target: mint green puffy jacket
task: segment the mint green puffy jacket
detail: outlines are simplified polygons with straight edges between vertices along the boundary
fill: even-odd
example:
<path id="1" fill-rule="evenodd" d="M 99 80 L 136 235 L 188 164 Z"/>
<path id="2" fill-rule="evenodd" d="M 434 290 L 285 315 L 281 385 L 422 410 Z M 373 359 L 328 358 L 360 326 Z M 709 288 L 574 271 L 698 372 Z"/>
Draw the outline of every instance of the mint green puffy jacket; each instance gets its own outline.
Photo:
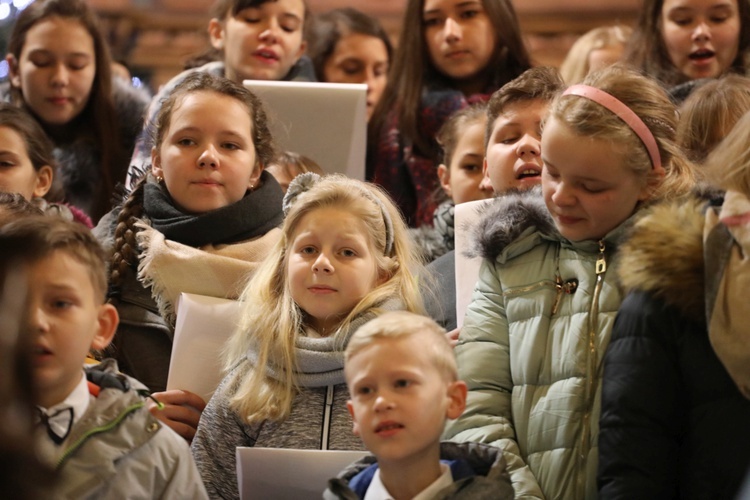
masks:
<path id="1" fill-rule="evenodd" d="M 477 283 L 456 350 L 460 378 L 467 382 L 469 389 L 467 407 L 462 417 L 448 426 L 446 433 L 452 440 L 490 443 L 503 448 L 517 498 L 596 499 L 597 438 L 600 407 L 601 364 L 622 295 L 615 282 L 614 261 L 616 245 L 622 238 L 627 221 L 600 241 L 568 242 L 558 233 L 539 194 L 535 192 L 498 198 L 488 209 L 474 230 L 476 252 L 484 258 Z"/>

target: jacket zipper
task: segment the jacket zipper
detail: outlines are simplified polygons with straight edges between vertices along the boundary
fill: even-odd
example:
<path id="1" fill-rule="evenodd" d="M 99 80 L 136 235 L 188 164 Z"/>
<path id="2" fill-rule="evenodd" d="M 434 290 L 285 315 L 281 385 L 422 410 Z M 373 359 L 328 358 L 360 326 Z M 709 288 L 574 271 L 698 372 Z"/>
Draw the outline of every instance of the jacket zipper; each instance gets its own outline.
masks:
<path id="1" fill-rule="evenodd" d="M 605 254 L 606 247 L 604 241 L 599 240 L 599 255 L 595 264 L 596 282 L 591 303 L 589 319 L 588 352 L 588 358 L 586 378 L 586 410 L 583 421 L 579 462 L 578 490 L 580 499 L 585 497 L 585 491 L 586 464 L 590 438 L 590 423 L 593 403 L 598 385 L 597 374 L 597 367 L 598 363 L 596 342 L 598 333 L 599 298 L 605 273 L 607 269 Z"/>
<path id="2" fill-rule="evenodd" d="M 543 280 L 543 281 L 530 285 L 510 288 L 503 292 L 503 297 L 509 297 L 523 294 L 527 293 L 543 288 L 552 286 L 553 287 L 557 286 L 555 282 L 551 280 Z"/>
<path id="3" fill-rule="evenodd" d="M 321 448 L 323 450 L 329 450 L 330 423 L 333 403 L 333 395 L 334 389 L 332 385 L 327 386 L 324 413 Z"/>
<path id="4" fill-rule="evenodd" d="M 124 410 L 116 419 L 104 425 L 89 430 L 67 449 L 58 461 L 56 465 L 56 470 L 59 470 L 67 459 L 91 437 L 98 434 L 110 431 L 122 422 L 128 415 L 145 406 L 145 402 L 141 401 L 126 408 Z"/>

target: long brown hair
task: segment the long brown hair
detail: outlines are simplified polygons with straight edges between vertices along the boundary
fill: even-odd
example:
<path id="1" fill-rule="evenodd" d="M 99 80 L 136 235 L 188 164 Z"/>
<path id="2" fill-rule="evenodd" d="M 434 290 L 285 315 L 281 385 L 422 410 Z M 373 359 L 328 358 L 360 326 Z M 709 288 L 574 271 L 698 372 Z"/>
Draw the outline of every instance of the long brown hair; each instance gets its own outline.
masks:
<path id="1" fill-rule="evenodd" d="M 39 0 L 32 3 L 21 12 L 16 19 L 8 41 L 8 53 L 19 60 L 26 41 L 27 32 L 34 26 L 52 17 L 69 19 L 80 23 L 93 39 L 96 70 L 88 102 L 76 119 L 87 126 L 86 133 L 91 133 L 101 154 L 99 172 L 102 179 L 92 216 L 96 220 L 109 210 L 115 183 L 124 179 L 130 152 L 124 151 L 112 94 L 111 57 L 108 45 L 101 31 L 95 14 L 84 0 Z M 21 106 L 25 105 L 20 88 L 11 87 L 11 96 L 14 104 Z"/>
<path id="2" fill-rule="evenodd" d="M 644 0 L 638 21 L 627 45 L 623 60 L 639 69 L 668 87 L 687 81 L 688 77 L 680 72 L 674 65 L 669 56 L 663 39 L 661 22 L 664 0 Z M 743 74 L 749 69 L 747 59 L 750 46 L 750 2 L 746 0 L 737 0 L 740 23 L 739 43 L 737 56 L 727 71 Z"/>
<path id="3" fill-rule="evenodd" d="M 397 115 L 399 130 L 406 140 L 416 146 L 420 153 L 435 157 L 437 153 L 437 149 L 432 138 L 424 136 L 418 126 L 422 92 L 427 85 L 440 83 L 452 88 L 452 82 L 441 74 L 430 61 L 424 35 L 422 18 L 425 0 L 407 0 L 399 43 L 389 71 L 388 83 L 381 99 L 373 113 L 369 129 L 370 139 L 369 144 L 377 144 L 376 139 L 386 125 L 388 116 L 393 110 Z M 488 68 L 494 68 L 491 78 L 493 88 L 498 88 L 530 67 L 530 60 L 522 39 L 516 13 L 510 0 L 483 0 L 483 5 L 497 38 L 497 44 L 492 61 L 488 64 Z"/>

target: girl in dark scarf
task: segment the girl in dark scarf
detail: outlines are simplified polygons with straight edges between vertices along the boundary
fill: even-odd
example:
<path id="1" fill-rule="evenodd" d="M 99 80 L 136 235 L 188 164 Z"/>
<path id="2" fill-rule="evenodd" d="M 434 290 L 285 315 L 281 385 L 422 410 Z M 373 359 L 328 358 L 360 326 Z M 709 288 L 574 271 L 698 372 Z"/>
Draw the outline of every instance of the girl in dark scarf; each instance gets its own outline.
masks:
<path id="1" fill-rule="evenodd" d="M 200 72 L 189 76 L 167 97 L 155 119 L 151 171 L 136 186 L 122 206 L 104 217 L 95 230 L 100 239 L 112 249 L 109 300 L 119 308 L 120 324 L 114 343 L 114 354 L 122 371 L 142 381 L 167 408 L 153 412 L 187 439 L 191 439 L 205 403 L 200 397 L 187 391 L 165 391 L 173 338 L 176 300 L 182 292 L 237 299 L 246 280 L 280 237 L 282 189 L 264 167 L 273 159 L 274 149 L 261 103 L 252 93 L 227 79 Z"/>

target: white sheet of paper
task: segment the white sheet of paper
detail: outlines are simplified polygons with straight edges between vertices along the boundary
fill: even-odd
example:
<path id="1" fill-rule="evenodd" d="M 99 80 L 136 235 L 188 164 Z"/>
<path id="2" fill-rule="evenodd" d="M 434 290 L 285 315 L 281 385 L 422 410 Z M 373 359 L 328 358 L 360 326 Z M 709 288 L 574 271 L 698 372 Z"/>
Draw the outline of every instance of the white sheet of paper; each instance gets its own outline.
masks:
<path id="1" fill-rule="evenodd" d="M 237 463 L 237 474 L 240 498 L 244 500 L 257 499 L 290 499 L 295 500 L 320 499 L 329 479 L 337 476 L 340 471 L 350 464 L 369 454 L 365 451 L 308 450 L 249 447 L 236 447 Z"/>
<path id="2" fill-rule="evenodd" d="M 239 316 L 240 305 L 238 301 L 194 294 L 182 293 L 178 302 L 176 323 L 167 385 L 167 389 L 178 389 L 190 391 L 200 396 L 207 402 L 223 377 L 221 351 L 225 343 L 234 330 Z"/>
<path id="3" fill-rule="evenodd" d="M 463 203 L 455 205 L 454 218 L 456 296 L 456 303 L 457 323 L 458 327 L 462 327 L 466 310 L 471 301 L 472 296 L 478 277 L 482 259 L 478 258 L 470 259 L 464 255 L 470 246 L 469 235 L 471 229 L 478 219 L 484 205 L 491 203 L 493 199 L 487 199 Z"/>
<path id="4" fill-rule="evenodd" d="M 366 105 L 367 85 L 312 82 L 295 82 L 246 80 L 242 84 L 254 93 L 263 101 L 272 135 L 281 148 L 307 156 L 319 164 L 326 173 L 342 173 L 352 178 L 364 180 L 367 126 Z"/>

